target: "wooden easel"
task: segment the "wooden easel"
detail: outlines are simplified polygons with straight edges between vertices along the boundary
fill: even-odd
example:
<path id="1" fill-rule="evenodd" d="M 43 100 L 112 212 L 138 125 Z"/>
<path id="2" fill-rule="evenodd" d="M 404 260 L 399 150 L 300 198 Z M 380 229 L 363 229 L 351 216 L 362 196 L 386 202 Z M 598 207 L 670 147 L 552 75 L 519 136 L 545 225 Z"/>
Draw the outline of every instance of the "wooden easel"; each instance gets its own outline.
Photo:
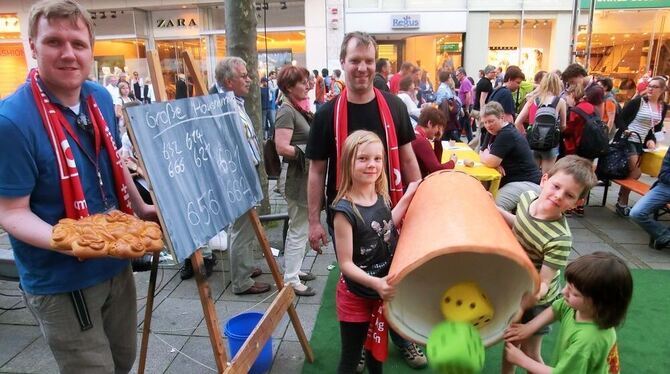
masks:
<path id="1" fill-rule="evenodd" d="M 222 340 L 219 322 L 211 295 L 211 291 L 205 276 L 202 253 L 198 249 L 191 255 L 191 259 L 206 323 L 215 359 L 219 373 L 247 373 L 286 312 L 287 311 L 308 362 L 314 362 L 314 355 L 303 329 L 292 301 L 295 297 L 292 287 L 284 287 L 282 276 L 272 254 L 269 243 L 255 208 L 251 208 L 246 214 L 252 225 L 279 292 L 261 320 L 229 364 Z M 146 360 L 153 308 L 159 257 L 159 253 L 155 252 L 152 261 L 142 335 L 138 373 L 144 374 L 146 366 Z M 155 50 L 148 53 L 148 65 L 157 101 L 167 101 L 167 96 L 158 54 Z M 193 80 L 195 96 L 206 95 L 208 91 L 190 53 L 186 51 L 181 54 Z M 135 148 L 142 170 L 147 170 L 139 149 Z M 157 201 L 151 185 L 150 177 L 145 175 L 153 201 Z M 138 144 L 126 115 L 127 128 L 133 140 Z M 161 212 L 157 209 L 161 226 L 166 227 Z M 164 235 L 168 246 L 172 249 L 172 243 L 168 235 Z"/>

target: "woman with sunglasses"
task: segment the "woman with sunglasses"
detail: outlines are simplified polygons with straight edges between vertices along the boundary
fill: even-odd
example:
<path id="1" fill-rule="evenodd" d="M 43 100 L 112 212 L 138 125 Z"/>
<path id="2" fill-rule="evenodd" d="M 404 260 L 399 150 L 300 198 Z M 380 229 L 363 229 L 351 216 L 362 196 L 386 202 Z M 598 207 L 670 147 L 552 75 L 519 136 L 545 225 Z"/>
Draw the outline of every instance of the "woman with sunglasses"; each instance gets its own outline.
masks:
<path id="1" fill-rule="evenodd" d="M 639 160 L 644 148 L 652 150 L 656 147 L 655 133 L 663 130 L 663 120 L 666 114 L 668 106 L 663 100 L 667 85 L 665 78 L 658 76 L 651 79 L 647 86 L 645 95 L 634 98 L 625 105 L 617 119 L 619 129 L 614 140 L 627 136 L 629 148 L 628 150 L 629 168 L 628 178 L 639 179 L 641 175 L 641 171 L 639 167 Z M 616 205 L 616 213 L 621 216 L 627 216 L 631 213 L 628 205 L 630 190 L 621 186 Z"/>

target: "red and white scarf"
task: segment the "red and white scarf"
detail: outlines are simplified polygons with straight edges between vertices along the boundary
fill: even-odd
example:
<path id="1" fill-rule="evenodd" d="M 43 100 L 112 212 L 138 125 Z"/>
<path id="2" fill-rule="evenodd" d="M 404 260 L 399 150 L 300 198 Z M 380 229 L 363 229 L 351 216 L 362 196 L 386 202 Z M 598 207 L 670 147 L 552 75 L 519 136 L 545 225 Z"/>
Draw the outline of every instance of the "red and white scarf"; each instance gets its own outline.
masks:
<path id="1" fill-rule="evenodd" d="M 36 105 L 42 119 L 45 130 L 51 142 L 58 164 L 62 194 L 67 218 L 79 219 L 89 215 L 85 196 L 70 144 L 65 132 L 69 133 L 73 140 L 81 147 L 78 136 L 59 108 L 54 104 L 50 100 L 38 83 L 39 74 L 37 69 L 32 69 L 29 74 L 31 88 Z M 111 161 L 115 191 L 119 201 L 120 210 L 128 214 L 133 214 L 130 199 L 123 172 L 123 164 L 118 154 L 112 135 L 102 114 L 93 96 L 89 95 L 86 101 L 87 109 L 92 121 L 95 141 L 95 156 L 97 161 L 102 143 Z"/>
<path id="2" fill-rule="evenodd" d="M 386 137 L 386 147 L 388 154 L 387 160 L 388 164 L 390 187 L 389 193 L 392 206 L 395 206 L 403 195 L 403 187 L 400 170 L 400 163 L 398 141 L 394 122 L 388 105 L 381 91 L 373 87 L 377 101 L 378 107 Z M 347 107 L 347 91 L 346 87 L 336 99 L 334 125 L 336 148 L 336 158 L 337 162 L 336 183 L 338 187 L 341 179 L 341 152 L 346 139 L 349 134 L 348 128 Z"/>
<path id="3" fill-rule="evenodd" d="M 403 194 L 403 187 L 400 170 L 400 163 L 398 141 L 394 122 L 388 104 L 380 90 L 373 88 L 377 100 L 378 108 L 386 137 L 386 147 L 388 154 L 387 160 L 388 164 L 390 187 L 389 193 L 392 206 L 396 206 Z M 375 359 L 382 362 L 387 358 L 388 348 L 387 322 L 383 313 L 383 303 L 381 299 L 374 307 L 364 348 L 369 349 Z M 335 133 L 337 164 L 336 182 L 338 187 L 341 179 L 341 152 L 346 139 L 349 134 L 347 112 L 347 91 L 346 87 L 336 100 L 335 107 L 334 129 Z"/>

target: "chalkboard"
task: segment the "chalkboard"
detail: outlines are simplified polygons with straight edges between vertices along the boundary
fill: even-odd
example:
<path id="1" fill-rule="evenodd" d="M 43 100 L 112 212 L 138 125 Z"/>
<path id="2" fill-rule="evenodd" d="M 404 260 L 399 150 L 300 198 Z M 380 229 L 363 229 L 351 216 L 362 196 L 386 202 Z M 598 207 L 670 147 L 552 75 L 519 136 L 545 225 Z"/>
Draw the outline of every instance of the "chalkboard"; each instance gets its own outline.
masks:
<path id="1" fill-rule="evenodd" d="M 237 218 L 259 203 L 262 198 L 262 192 L 257 174 L 234 100 L 220 95 L 211 95 L 126 108 L 132 132 L 144 162 L 165 225 L 177 259 L 181 262 Z"/>

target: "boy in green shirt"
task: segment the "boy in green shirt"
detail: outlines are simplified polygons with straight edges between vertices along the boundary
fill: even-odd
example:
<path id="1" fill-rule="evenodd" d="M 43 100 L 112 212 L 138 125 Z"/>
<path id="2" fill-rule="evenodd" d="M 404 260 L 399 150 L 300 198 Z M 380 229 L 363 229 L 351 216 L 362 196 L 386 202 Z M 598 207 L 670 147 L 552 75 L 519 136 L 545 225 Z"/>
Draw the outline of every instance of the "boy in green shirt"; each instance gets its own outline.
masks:
<path id="1" fill-rule="evenodd" d="M 505 355 L 510 362 L 536 374 L 583 373 L 596 374 L 619 373 L 619 356 L 616 341 L 616 333 L 614 328 L 622 322 L 632 298 L 633 284 L 630 272 L 624 261 L 612 254 L 603 251 L 580 257 L 566 267 L 566 287 L 562 290 L 564 298 L 557 300 L 547 309 L 527 324 L 513 324 L 505 333 Z M 514 344 L 525 339 L 539 329 L 557 320 L 561 322 L 561 328 L 556 347 L 553 368 L 546 365 L 540 360 L 531 359 Z"/>
<path id="2" fill-rule="evenodd" d="M 572 244 L 571 233 L 563 213 L 579 204 L 583 204 L 590 188 L 598 182 L 590 161 L 572 154 L 561 159 L 541 179 L 541 190 L 539 194 L 529 191 L 522 194 L 514 215 L 499 208 L 502 216 L 513 229 L 515 236 L 533 263 L 540 276 L 540 288 L 538 293 L 524 298 L 522 306 L 525 310 L 521 320 L 522 324 L 528 322 L 551 306 L 552 302 L 560 296 L 560 272 L 565 267 Z M 536 361 L 542 362 L 541 353 L 542 337 L 550 331 L 549 326 L 542 326 L 534 334 L 518 341 L 520 349 L 528 356 Z M 515 367 L 503 354 L 502 373 L 515 373 Z"/>

